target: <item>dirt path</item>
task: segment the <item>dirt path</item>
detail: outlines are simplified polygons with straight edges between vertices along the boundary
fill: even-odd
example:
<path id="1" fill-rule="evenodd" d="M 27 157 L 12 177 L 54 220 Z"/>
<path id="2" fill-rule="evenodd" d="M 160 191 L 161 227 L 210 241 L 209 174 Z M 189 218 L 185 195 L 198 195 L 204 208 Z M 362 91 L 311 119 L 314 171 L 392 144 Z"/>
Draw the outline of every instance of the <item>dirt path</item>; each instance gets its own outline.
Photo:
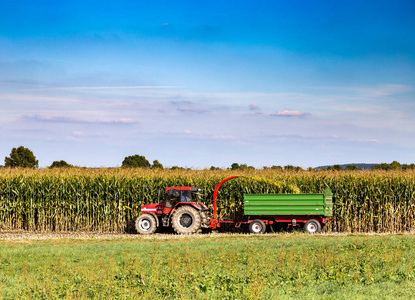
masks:
<path id="1" fill-rule="evenodd" d="M 94 239 L 101 240 L 124 239 L 138 239 L 136 240 L 145 239 L 178 239 L 189 238 L 189 235 L 167 234 L 140 235 L 138 234 L 112 233 L 102 233 L 80 232 L 67 232 L 63 233 L 43 232 L 36 232 L 14 231 L 0 231 L 0 241 L 15 241 L 22 240 L 20 241 L 31 240 L 45 240 L 68 239 Z M 211 236 L 231 235 L 228 233 L 215 233 L 213 234 L 195 234 L 190 236 L 193 238 L 199 238 Z"/>
<path id="2" fill-rule="evenodd" d="M 61 233 L 47 232 L 37 232 L 15 231 L 0 231 L 0 241 L 25 241 L 48 240 L 126 240 L 134 240 L 169 239 L 169 240 L 176 239 L 176 240 L 194 238 L 205 238 L 228 237 L 232 236 L 244 238 L 247 236 L 253 236 L 253 235 L 241 233 L 217 233 L 185 235 L 181 235 L 169 233 L 165 234 L 141 235 L 137 234 L 115 233 L 105 233 L 83 232 L 65 232 Z M 359 235 L 393 235 L 397 233 L 322 233 L 324 234 L 317 234 L 316 237 L 320 236 Z M 265 233 L 262 237 L 267 236 L 269 237 L 288 238 L 298 235 L 302 236 L 305 233 Z M 414 235 L 415 232 L 407 232 L 403 233 L 399 233 L 397 234 L 406 235 Z"/>

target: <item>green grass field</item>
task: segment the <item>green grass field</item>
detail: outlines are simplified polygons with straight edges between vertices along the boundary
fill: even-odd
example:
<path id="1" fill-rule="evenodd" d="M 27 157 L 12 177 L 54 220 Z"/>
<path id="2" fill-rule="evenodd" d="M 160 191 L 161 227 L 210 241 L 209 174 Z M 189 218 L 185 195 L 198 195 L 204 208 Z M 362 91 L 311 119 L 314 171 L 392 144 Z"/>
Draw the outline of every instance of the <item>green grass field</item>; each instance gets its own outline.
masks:
<path id="1" fill-rule="evenodd" d="M 0 298 L 7 299 L 93 299 L 252 299 L 334 299 L 413 299 L 415 292 L 415 234 L 357 235 L 322 234 L 313 236 L 300 233 L 256 235 L 208 235 L 189 237 L 170 235 L 157 235 L 153 238 L 138 237 L 123 239 L 110 239 L 104 240 L 88 239 L 30 240 L 13 241 L 0 239 Z"/>

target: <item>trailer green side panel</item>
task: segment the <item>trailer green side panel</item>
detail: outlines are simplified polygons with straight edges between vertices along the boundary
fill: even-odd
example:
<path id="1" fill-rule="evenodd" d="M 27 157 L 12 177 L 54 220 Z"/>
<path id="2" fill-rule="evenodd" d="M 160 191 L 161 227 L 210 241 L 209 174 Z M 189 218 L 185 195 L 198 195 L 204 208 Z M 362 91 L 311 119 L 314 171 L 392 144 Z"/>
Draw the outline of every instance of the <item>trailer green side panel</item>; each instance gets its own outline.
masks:
<path id="1" fill-rule="evenodd" d="M 333 195 L 331 190 L 329 187 L 325 190 L 324 194 L 325 200 L 325 209 L 326 213 L 325 216 L 333 216 Z"/>
<path id="2" fill-rule="evenodd" d="M 309 215 L 328 216 L 332 216 L 332 210 L 333 206 L 332 199 L 332 193 L 329 187 L 323 194 L 244 194 L 244 215 Z"/>

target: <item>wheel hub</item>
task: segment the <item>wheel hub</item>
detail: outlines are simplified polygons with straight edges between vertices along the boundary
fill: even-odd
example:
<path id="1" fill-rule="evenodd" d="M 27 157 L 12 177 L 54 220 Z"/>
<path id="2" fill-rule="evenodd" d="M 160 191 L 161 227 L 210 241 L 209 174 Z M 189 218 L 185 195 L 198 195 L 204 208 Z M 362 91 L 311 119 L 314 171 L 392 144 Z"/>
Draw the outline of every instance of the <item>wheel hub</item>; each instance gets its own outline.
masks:
<path id="1" fill-rule="evenodd" d="M 141 220 L 139 223 L 139 227 L 144 231 L 148 231 L 151 226 L 151 224 L 149 220 L 145 219 Z"/>
<path id="2" fill-rule="evenodd" d="M 309 232 L 315 232 L 316 230 L 316 226 L 312 224 L 310 224 L 308 228 L 309 228 Z"/>
<path id="3" fill-rule="evenodd" d="M 179 225 L 183 228 L 188 228 L 192 225 L 193 221 L 193 218 L 188 214 L 182 214 L 179 219 Z"/>
<path id="4" fill-rule="evenodd" d="M 263 229 L 262 228 L 259 224 L 255 224 L 253 227 L 254 232 L 259 232 Z"/>

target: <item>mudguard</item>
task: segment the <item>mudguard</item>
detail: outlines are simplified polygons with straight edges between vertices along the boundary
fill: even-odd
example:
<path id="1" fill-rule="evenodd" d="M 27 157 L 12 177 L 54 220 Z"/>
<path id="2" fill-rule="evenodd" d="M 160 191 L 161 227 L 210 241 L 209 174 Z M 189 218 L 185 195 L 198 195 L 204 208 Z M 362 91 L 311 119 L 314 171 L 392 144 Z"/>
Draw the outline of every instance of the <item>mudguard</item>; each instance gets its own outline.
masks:
<path id="1" fill-rule="evenodd" d="M 152 215 L 155 219 L 156 221 L 156 225 L 158 229 L 159 227 L 159 220 L 155 213 L 151 212 L 144 212 L 141 214 L 148 214 Z"/>

